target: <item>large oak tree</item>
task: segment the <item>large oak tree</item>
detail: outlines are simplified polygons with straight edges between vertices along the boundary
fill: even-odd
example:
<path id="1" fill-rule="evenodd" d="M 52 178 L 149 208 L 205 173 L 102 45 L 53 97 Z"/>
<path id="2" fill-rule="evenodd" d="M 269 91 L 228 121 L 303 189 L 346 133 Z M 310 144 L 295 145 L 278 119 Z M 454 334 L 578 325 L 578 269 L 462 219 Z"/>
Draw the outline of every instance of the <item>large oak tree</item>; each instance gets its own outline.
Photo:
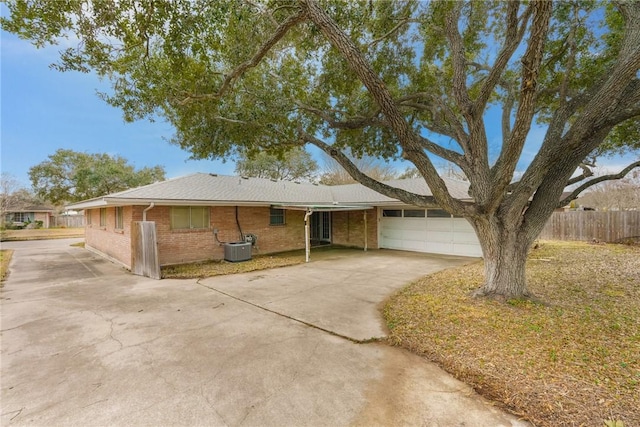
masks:
<path id="1" fill-rule="evenodd" d="M 58 69 L 92 71 L 113 80 L 113 93 L 103 95 L 108 102 L 123 109 L 128 121 L 160 114 L 176 126 L 174 142 L 201 158 L 231 156 L 244 149 L 275 152 L 313 143 L 339 162 L 357 181 L 381 193 L 419 207 L 437 205 L 470 221 L 479 236 L 485 261 L 486 281 L 478 294 L 517 297 L 526 295 L 525 255 L 556 206 L 566 185 L 578 185 L 573 195 L 608 177 L 589 177 L 593 157 L 612 149 L 638 148 L 638 117 L 640 113 L 640 2 L 601 3 L 590 1 L 429 2 L 415 1 L 226 0 L 210 1 L 83 1 L 13 0 L 2 26 L 41 47 L 66 35 L 79 44 L 62 52 Z M 412 162 L 434 192 L 431 198 L 389 187 L 361 173 L 346 154 L 405 159 Z M 474 203 L 465 203 L 450 196 L 434 165 L 438 157 L 459 166 L 469 180 Z M 516 171 L 529 134 L 542 126 L 545 132 L 525 171 Z M 616 176 L 621 177 L 640 162 L 635 162 Z"/>
<path id="2" fill-rule="evenodd" d="M 48 159 L 29 168 L 29 175 L 34 191 L 39 197 L 57 204 L 68 202 L 74 202 L 97 197 L 164 180 L 165 172 L 163 166 L 145 167 L 138 170 L 125 159 L 119 156 L 113 156 L 106 153 L 91 153 L 79 152 L 67 149 L 58 149 L 55 153 L 48 156 Z"/>

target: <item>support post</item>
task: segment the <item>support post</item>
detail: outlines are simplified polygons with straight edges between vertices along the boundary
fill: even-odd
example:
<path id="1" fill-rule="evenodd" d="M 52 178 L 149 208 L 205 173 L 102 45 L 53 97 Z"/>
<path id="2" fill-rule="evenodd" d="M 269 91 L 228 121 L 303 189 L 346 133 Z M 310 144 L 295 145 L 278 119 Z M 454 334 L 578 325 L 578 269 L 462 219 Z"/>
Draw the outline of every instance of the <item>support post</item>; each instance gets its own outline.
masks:
<path id="1" fill-rule="evenodd" d="M 307 210 L 305 214 L 304 220 L 305 224 L 305 262 L 308 263 L 310 258 L 310 228 L 309 219 L 311 215 L 314 212 L 311 210 Z"/>
<path id="2" fill-rule="evenodd" d="M 366 252 L 368 248 L 368 239 L 367 220 L 367 212 L 368 211 L 364 210 L 364 251 Z"/>

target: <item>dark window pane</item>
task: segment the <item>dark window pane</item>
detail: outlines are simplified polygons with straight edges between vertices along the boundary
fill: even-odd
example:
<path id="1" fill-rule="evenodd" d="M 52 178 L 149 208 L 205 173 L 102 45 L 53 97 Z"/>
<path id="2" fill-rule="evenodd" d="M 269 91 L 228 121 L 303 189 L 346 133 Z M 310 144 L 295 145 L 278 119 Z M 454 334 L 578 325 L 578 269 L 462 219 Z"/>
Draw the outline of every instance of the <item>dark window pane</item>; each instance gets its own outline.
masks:
<path id="1" fill-rule="evenodd" d="M 385 217 L 402 217 L 402 210 L 393 210 L 385 209 L 384 211 L 383 209 L 382 216 Z"/>
<path id="2" fill-rule="evenodd" d="M 284 209 L 271 208 L 270 211 L 270 225 L 284 225 L 285 223 L 285 218 Z"/>
<path id="3" fill-rule="evenodd" d="M 451 218 L 451 214 L 444 210 L 438 209 L 428 209 L 427 212 L 427 217 L 430 218 Z"/>
<path id="4" fill-rule="evenodd" d="M 404 212 L 404 217 L 411 218 L 424 218 L 425 216 L 425 210 L 423 209 L 405 209 Z"/>

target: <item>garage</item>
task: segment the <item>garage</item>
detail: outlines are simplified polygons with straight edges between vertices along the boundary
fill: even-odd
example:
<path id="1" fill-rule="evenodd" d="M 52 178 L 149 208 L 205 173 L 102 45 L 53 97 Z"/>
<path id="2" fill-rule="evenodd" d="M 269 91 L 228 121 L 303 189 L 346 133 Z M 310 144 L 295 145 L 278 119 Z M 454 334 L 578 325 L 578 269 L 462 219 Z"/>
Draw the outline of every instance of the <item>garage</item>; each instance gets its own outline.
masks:
<path id="1" fill-rule="evenodd" d="M 438 209 L 403 208 L 393 207 L 382 207 L 380 211 L 380 226 L 379 247 L 382 248 L 432 253 L 467 256 L 482 256 L 482 250 L 476 235 L 471 225 L 463 218 L 454 217 L 444 210 Z"/>

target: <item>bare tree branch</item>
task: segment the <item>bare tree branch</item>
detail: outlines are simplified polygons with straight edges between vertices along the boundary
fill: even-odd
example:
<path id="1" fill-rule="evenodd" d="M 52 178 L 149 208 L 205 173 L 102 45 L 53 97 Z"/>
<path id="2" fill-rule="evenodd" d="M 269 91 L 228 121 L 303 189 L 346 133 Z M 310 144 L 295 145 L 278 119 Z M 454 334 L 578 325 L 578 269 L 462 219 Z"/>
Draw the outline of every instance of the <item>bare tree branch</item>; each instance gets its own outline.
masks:
<path id="1" fill-rule="evenodd" d="M 408 204 L 425 207 L 429 206 L 433 206 L 437 203 L 434 197 L 415 194 L 380 182 L 366 175 L 341 151 L 335 148 L 323 141 L 305 132 L 299 127 L 299 133 L 301 138 L 305 143 L 309 143 L 319 148 L 337 162 L 358 182 L 388 197 L 402 201 Z"/>
<path id="2" fill-rule="evenodd" d="M 576 188 L 571 194 L 563 199 L 559 202 L 558 206 L 565 206 L 573 200 L 577 198 L 579 194 L 583 192 L 586 189 L 592 186 L 601 182 L 612 180 L 620 179 L 625 177 L 630 171 L 637 167 L 640 167 L 640 161 L 636 161 L 625 168 L 617 174 L 613 174 L 600 176 L 589 181 Z"/>

